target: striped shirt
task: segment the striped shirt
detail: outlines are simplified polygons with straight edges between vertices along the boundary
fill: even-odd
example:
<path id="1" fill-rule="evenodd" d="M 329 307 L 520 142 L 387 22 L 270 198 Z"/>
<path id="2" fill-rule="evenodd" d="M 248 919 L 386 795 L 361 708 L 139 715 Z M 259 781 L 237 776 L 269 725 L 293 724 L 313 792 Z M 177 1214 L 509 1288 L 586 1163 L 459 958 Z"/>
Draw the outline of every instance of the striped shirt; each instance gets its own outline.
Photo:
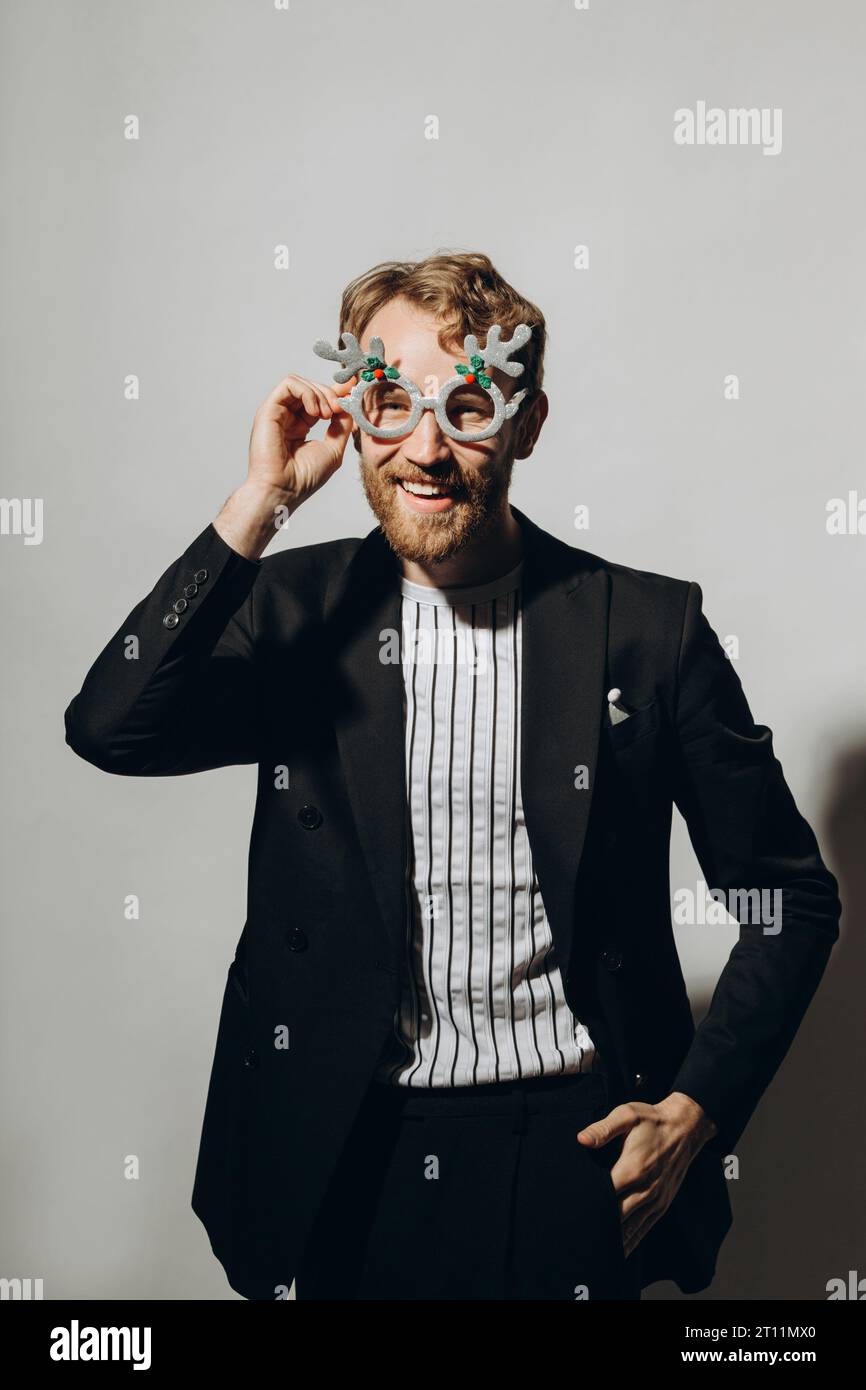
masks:
<path id="1" fill-rule="evenodd" d="M 414 1087 L 473 1085 L 540 1075 L 591 1071 L 601 1060 L 585 1027 L 576 1020 L 566 1001 L 560 968 L 533 864 L 521 797 L 520 760 L 522 631 L 520 565 L 497 580 L 478 586 L 435 589 L 400 578 L 409 851 L 406 884 L 406 955 L 394 1030 L 375 1071 L 378 1081 Z"/>

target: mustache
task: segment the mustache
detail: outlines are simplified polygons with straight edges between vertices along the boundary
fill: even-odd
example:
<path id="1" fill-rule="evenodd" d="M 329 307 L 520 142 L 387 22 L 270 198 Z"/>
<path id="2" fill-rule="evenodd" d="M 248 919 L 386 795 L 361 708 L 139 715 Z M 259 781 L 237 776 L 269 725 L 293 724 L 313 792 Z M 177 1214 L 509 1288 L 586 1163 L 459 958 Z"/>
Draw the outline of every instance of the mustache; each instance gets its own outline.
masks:
<path id="1" fill-rule="evenodd" d="M 401 473 L 386 474 L 385 481 L 414 483 L 420 485 L 427 485 L 457 490 L 465 488 L 466 484 L 462 477 L 446 477 L 438 475 L 424 474 L 417 476 Z"/>

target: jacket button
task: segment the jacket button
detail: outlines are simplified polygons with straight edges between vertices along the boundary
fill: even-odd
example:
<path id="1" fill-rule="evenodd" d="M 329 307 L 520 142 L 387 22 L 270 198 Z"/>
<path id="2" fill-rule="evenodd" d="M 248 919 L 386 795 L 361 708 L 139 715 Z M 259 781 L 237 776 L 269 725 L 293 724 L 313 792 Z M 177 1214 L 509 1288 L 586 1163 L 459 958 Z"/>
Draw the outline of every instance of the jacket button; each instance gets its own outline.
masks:
<path id="1" fill-rule="evenodd" d="M 195 583 L 190 583 L 184 587 L 183 592 L 184 598 L 189 599 L 195 597 L 198 592 L 198 585 Z"/>
<path id="2" fill-rule="evenodd" d="M 612 850 L 616 847 L 618 839 L 618 834 L 616 830 L 610 829 L 605 834 L 604 840 L 605 846 L 608 850 Z"/>
<path id="3" fill-rule="evenodd" d="M 602 951 L 600 957 L 602 963 L 608 970 L 613 972 L 619 970 L 622 964 L 623 957 L 621 950 L 617 947 L 609 947 Z"/>
<path id="4" fill-rule="evenodd" d="M 288 935 L 288 942 L 289 948 L 293 951 L 301 951 L 306 949 L 308 945 L 308 939 L 306 933 L 300 927 L 293 927 Z"/>
<path id="5" fill-rule="evenodd" d="M 256 1069 L 259 1064 L 259 1058 L 257 1053 L 254 1049 L 250 1049 L 245 1054 L 243 1060 L 244 1066 L 250 1069 Z"/>
<path id="6" fill-rule="evenodd" d="M 186 598 L 180 597 L 182 598 L 177 599 L 172 606 L 174 612 L 178 614 L 182 614 L 188 606 L 188 602 Z"/>
<path id="7" fill-rule="evenodd" d="M 174 612 L 168 612 L 163 619 L 163 625 L 167 628 L 171 629 L 177 626 L 179 622 L 179 616 Z"/>
<path id="8" fill-rule="evenodd" d="M 196 571 L 193 577 L 196 584 L 203 584 L 208 579 L 208 570 L 205 568 L 201 568 Z"/>
<path id="9" fill-rule="evenodd" d="M 300 823 L 305 829 L 312 830 L 317 828 L 322 824 L 323 818 L 318 808 L 313 805 L 309 804 L 304 806 L 299 810 L 297 818 Z"/>

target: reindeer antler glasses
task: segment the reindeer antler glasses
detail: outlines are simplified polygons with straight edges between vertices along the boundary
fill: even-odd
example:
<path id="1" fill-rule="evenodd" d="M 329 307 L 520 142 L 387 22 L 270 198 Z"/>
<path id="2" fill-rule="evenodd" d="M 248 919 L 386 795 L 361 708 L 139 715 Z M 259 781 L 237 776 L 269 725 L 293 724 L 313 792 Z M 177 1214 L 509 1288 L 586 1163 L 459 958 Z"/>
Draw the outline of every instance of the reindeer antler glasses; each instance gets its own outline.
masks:
<path id="1" fill-rule="evenodd" d="M 442 432 L 461 443 L 485 439 L 497 434 L 505 421 L 513 416 L 527 392 L 520 389 L 507 402 L 489 373 L 496 367 L 510 377 L 518 377 L 524 370 L 523 364 L 509 359 L 530 337 L 532 328 L 520 323 L 509 340 L 500 342 L 501 325 L 490 326 L 483 351 L 479 349 L 476 335 L 464 336 L 464 351 L 470 364 L 455 363 L 455 375 L 447 380 L 436 397 L 425 397 L 417 385 L 384 360 L 384 345 L 381 337 L 371 337 L 367 354 L 363 351 L 354 335 L 345 331 L 339 335 L 345 346 L 337 349 L 321 338 L 312 349 L 318 356 L 342 364 L 333 376 L 336 382 L 345 382 L 357 374 L 359 379 L 349 396 L 341 401 L 358 426 L 377 439 L 395 439 L 415 430 L 425 409 L 433 409 Z M 460 395 L 452 405 L 452 394 L 460 390 Z"/>

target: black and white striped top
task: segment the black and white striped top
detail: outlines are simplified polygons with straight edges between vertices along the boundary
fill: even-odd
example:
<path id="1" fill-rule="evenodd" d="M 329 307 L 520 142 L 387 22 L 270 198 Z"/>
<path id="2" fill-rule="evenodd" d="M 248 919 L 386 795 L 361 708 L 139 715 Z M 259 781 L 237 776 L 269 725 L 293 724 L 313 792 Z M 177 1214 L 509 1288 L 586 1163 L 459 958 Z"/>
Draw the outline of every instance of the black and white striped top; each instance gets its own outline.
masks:
<path id="1" fill-rule="evenodd" d="M 539 1075 L 588 1071 L 601 1062 L 590 1036 L 569 1009 L 530 850 L 520 789 L 520 741 L 522 632 L 520 582 L 522 564 L 499 579 L 481 586 L 435 589 L 402 579 L 402 654 L 410 853 L 406 887 L 406 955 L 401 1004 L 395 1017 L 394 1034 L 376 1069 L 377 1080 L 412 1087 L 472 1085 Z"/>

